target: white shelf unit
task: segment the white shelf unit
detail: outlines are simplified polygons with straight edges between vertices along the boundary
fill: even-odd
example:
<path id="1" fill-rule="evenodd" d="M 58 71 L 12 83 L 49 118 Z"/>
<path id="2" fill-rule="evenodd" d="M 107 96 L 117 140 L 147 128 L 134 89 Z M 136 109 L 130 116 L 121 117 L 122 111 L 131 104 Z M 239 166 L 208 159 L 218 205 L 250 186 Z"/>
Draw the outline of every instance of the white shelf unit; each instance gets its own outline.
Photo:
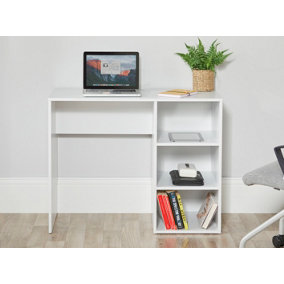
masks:
<path id="1" fill-rule="evenodd" d="M 154 113 L 154 125 L 153 134 L 154 138 L 153 157 L 153 205 L 154 209 L 153 220 L 154 233 L 163 234 L 214 234 L 221 233 L 221 212 L 222 208 L 221 199 L 222 154 L 222 99 L 209 99 L 186 101 L 181 100 L 172 102 L 158 101 L 155 106 Z M 157 190 L 177 190 L 181 195 L 182 201 L 189 225 L 189 230 L 166 230 L 161 216 L 157 199 Z M 187 162 L 194 163 L 204 178 L 204 186 L 173 186 L 169 172 L 177 168 L 177 164 Z M 218 210 L 213 222 L 208 229 L 202 229 L 198 222 L 196 215 L 208 192 L 214 192 L 216 200 L 218 204 Z M 169 132 L 185 132 L 187 131 L 200 132 L 204 139 L 202 142 L 170 142 L 168 135 Z"/>

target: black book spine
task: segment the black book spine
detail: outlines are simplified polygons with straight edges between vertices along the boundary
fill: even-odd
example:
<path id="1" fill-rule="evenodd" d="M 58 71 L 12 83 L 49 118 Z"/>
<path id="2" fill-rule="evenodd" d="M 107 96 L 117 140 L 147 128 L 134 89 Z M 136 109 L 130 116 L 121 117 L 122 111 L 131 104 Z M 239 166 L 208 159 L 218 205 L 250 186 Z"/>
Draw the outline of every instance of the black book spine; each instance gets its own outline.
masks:
<path id="1" fill-rule="evenodd" d="M 184 225 L 182 219 L 181 214 L 178 203 L 176 195 L 174 191 L 173 191 L 166 193 L 168 194 L 171 206 L 175 221 L 178 229 L 183 229 L 184 227 Z"/>

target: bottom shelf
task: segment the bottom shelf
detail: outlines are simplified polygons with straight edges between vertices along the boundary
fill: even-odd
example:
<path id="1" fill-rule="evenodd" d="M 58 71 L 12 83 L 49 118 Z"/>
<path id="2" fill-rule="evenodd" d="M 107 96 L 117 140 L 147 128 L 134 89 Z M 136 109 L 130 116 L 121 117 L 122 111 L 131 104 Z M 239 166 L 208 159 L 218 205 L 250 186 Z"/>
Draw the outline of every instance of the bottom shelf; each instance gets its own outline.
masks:
<path id="1" fill-rule="evenodd" d="M 158 214 L 157 217 L 157 227 L 155 231 L 155 233 L 160 234 L 216 234 L 221 233 L 216 222 L 216 215 L 211 225 L 207 228 L 209 229 L 202 229 L 200 225 L 196 216 L 198 212 L 185 212 L 189 226 L 188 230 L 181 229 L 183 230 L 166 230 L 162 217 Z"/>

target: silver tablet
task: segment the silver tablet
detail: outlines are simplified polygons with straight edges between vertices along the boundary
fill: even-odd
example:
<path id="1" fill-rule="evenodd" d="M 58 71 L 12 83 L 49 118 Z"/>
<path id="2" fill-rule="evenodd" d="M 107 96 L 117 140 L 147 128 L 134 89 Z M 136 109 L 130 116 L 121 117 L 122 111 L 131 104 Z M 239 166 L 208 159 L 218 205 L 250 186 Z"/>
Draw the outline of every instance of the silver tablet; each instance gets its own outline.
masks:
<path id="1" fill-rule="evenodd" d="M 169 132 L 169 138 L 171 142 L 200 142 L 204 141 L 203 137 L 202 136 L 199 132 Z"/>

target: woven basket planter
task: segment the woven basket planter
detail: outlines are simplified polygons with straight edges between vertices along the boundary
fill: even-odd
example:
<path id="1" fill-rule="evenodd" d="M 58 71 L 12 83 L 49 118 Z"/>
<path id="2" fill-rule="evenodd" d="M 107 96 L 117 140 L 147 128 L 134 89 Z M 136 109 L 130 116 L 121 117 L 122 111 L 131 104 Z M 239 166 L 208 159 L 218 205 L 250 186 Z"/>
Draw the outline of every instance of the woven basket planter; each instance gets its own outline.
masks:
<path id="1" fill-rule="evenodd" d="M 193 88 L 195 91 L 202 92 L 207 92 L 214 91 L 215 87 L 215 74 L 213 71 L 209 70 L 192 70 L 193 74 Z"/>

